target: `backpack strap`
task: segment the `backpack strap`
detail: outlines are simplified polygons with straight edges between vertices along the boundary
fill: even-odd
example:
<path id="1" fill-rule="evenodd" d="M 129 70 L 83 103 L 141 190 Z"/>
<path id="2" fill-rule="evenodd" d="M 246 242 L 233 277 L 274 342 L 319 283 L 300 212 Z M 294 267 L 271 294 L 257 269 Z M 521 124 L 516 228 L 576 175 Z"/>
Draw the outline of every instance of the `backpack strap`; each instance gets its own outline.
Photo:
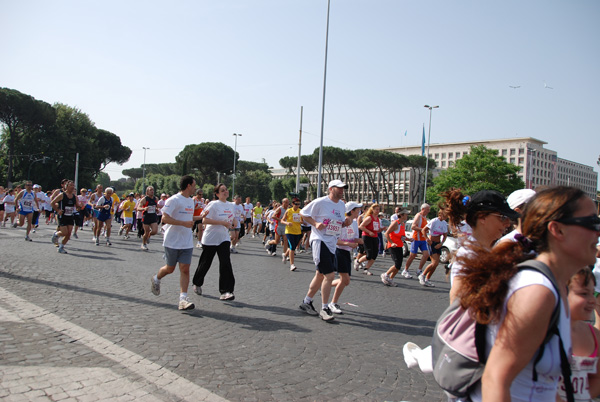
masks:
<path id="1" fill-rule="evenodd" d="M 574 402 L 574 392 L 571 380 L 571 370 L 568 356 L 566 354 L 561 336 L 558 327 L 560 315 L 561 302 L 559 287 L 552 272 L 546 264 L 536 260 L 527 260 L 518 265 L 519 270 L 533 270 L 541 273 L 550 280 L 558 295 L 559 299 L 557 304 L 553 311 L 546 335 L 539 349 L 534 361 L 533 370 L 533 381 L 537 382 L 538 378 L 536 366 L 543 356 L 545 346 L 553 335 L 557 335 L 559 340 L 559 346 L 561 369 L 561 373 L 563 377 L 567 402 Z"/>

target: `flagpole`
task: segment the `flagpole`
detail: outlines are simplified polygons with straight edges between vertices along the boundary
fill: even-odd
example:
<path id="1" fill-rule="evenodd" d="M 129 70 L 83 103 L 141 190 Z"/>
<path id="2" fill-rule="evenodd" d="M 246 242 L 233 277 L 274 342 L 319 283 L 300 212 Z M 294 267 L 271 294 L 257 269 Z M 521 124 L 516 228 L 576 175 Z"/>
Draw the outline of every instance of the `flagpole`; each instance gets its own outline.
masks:
<path id="1" fill-rule="evenodd" d="M 429 127 L 428 140 L 426 158 L 426 164 L 425 179 L 424 188 L 423 203 L 426 203 L 426 191 L 427 187 L 428 167 L 429 154 L 430 140 L 431 129 L 432 109 L 435 108 L 439 108 L 439 106 L 433 106 L 425 105 L 424 107 L 428 108 L 430 112 Z M 424 131 L 424 127 L 423 125 L 423 129 Z"/>

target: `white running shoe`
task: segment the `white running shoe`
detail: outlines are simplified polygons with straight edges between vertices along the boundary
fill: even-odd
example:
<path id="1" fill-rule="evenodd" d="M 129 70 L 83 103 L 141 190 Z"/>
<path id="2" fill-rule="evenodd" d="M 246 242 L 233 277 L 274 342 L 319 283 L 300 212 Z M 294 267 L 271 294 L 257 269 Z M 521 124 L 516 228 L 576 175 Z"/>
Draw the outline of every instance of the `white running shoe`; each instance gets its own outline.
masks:
<path id="1" fill-rule="evenodd" d="M 429 280 L 425 280 L 425 286 L 428 287 L 435 287 L 435 285 L 431 282 Z"/>
<path id="2" fill-rule="evenodd" d="M 290 269 L 290 271 L 294 271 L 298 268 L 293 264 L 291 264 Z"/>
<path id="3" fill-rule="evenodd" d="M 387 286 L 390 286 L 390 280 L 386 273 L 383 273 L 380 275 L 382 283 Z"/>
<path id="4" fill-rule="evenodd" d="M 329 305 L 329 309 L 330 309 L 332 313 L 339 314 L 343 314 L 343 313 L 340 307 L 337 303 L 330 303 Z"/>
<path id="5" fill-rule="evenodd" d="M 420 274 L 419 276 L 418 274 L 418 278 L 420 285 L 425 285 L 426 283 L 426 281 L 423 275 L 424 274 Z"/>
<path id="6" fill-rule="evenodd" d="M 412 277 L 412 276 L 407 270 L 403 270 L 401 274 L 404 278 L 409 279 L 413 278 Z"/>

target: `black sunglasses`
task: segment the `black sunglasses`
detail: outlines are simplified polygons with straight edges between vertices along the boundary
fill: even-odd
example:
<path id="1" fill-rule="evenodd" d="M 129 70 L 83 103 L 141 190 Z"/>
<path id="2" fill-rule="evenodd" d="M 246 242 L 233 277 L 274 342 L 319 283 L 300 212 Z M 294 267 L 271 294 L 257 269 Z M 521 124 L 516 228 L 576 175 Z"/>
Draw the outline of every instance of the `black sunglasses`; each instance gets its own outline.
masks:
<path id="1" fill-rule="evenodd" d="M 592 215 L 593 216 L 579 217 L 564 218 L 555 221 L 561 223 L 568 225 L 575 225 L 583 227 L 590 230 L 600 232 L 600 219 L 598 216 Z"/>

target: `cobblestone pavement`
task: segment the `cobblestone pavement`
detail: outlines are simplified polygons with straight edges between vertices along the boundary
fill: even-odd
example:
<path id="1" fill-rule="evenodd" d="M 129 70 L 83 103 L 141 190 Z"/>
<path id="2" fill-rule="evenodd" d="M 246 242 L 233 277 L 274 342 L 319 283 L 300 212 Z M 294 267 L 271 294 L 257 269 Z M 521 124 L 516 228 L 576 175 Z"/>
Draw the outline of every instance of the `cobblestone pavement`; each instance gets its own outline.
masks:
<path id="1" fill-rule="evenodd" d="M 113 235 L 112 246 L 94 246 L 88 227 L 66 245 L 67 255 L 59 254 L 51 241 L 52 228 L 44 225 L 31 235 L 33 242 L 24 241 L 24 229 L 0 228 L 0 399 L 10 401 L 30 400 L 93 401 L 97 400 L 194 401 L 441 401 L 445 398 L 431 375 L 407 369 L 402 356 L 402 346 L 409 340 L 423 347 L 428 344 L 437 317 L 448 303 L 448 287 L 442 266 L 434 276 L 435 288 L 422 288 L 416 279 L 397 279 L 398 287 L 385 287 L 378 276 L 392 264 L 389 258 L 379 258 L 373 267 L 374 275 L 369 277 L 353 270 L 352 282 L 341 297 L 343 313 L 330 324 L 297 309 L 315 272 L 309 253 L 299 254 L 296 263 L 298 270 L 294 272 L 277 257 L 267 256 L 259 239 L 245 237 L 232 258 L 236 280 L 235 302 L 219 301 L 217 258 L 207 276 L 202 296 L 188 295 L 197 308 L 185 314 L 177 310 L 179 276 L 178 271 L 162 280 L 160 297 L 154 296 L 149 290 L 150 278 L 163 263 L 160 235 L 152 239 L 149 252 L 140 251 L 140 241 L 134 236 L 127 241 Z M 192 271 L 196 268 L 201 250 L 195 248 Z M 316 294 L 315 307 L 320 309 L 320 294 Z"/>

